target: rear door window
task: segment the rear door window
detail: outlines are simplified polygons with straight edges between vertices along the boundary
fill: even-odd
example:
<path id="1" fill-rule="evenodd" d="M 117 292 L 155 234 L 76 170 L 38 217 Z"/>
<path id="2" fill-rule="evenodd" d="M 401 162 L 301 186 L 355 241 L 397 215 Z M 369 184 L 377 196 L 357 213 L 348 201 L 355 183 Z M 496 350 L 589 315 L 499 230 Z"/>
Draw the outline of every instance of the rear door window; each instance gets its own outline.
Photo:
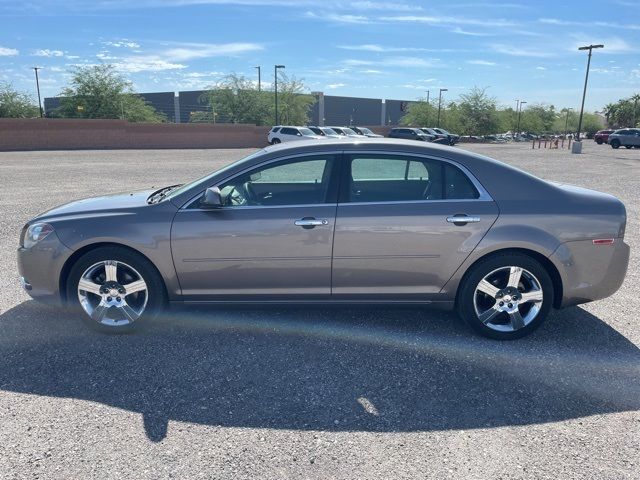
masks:
<path id="1" fill-rule="evenodd" d="M 433 159 L 425 159 L 418 157 L 407 157 L 399 155 L 376 155 L 359 154 L 351 156 L 346 181 L 348 188 L 341 189 L 341 202 L 382 202 L 477 199 L 480 195 L 472 182 L 462 170 L 452 164 Z"/>

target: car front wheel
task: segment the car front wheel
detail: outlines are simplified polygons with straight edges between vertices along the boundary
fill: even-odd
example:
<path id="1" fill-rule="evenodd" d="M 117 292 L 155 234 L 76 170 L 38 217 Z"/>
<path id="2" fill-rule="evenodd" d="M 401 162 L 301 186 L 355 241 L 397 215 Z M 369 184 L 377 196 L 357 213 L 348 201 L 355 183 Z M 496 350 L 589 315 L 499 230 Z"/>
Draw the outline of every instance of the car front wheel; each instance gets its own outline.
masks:
<path id="1" fill-rule="evenodd" d="M 615 139 L 611 141 L 610 144 L 613 149 L 618 149 L 621 145 L 620 141 L 617 139 Z"/>
<path id="2" fill-rule="evenodd" d="M 136 330 L 157 316 L 165 304 L 165 292 L 163 282 L 153 266 L 147 259 L 127 249 L 119 247 L 103 247 L 89 252 L 81 257 L 72 267 L 67 282 L 67 298 L 69 305 L 79 311 L 84 322 L 94 329 L 109 333 L 122 333 Z"/>
<path id="3" fill-rule="evenodd" d="M 467 274 L 460 287 L 457 305 L 459 315 L 477 332 L 486 337 L 501 340 L 515 339 L 528 335 L 541 325 L 548 314 L 553 303 L 553 286 L 550 276 L 540 263 L 527 255 L 516 253 L 505 253 L 482 260 L 473 266 Z"/>

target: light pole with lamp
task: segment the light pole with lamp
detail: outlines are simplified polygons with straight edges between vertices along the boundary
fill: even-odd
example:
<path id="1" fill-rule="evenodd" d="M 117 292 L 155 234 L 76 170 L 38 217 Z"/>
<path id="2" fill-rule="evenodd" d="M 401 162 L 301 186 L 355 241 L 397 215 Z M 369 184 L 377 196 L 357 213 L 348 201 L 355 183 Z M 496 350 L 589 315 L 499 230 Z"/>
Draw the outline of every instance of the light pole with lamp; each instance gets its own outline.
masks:
<path id="1" fill-rule="evenodd" d="M 275 104 L 275 125 L 278 125 L 278 89 L 277 91 L 278 71 L 279 69 L 283 69 L 286 67 L 283 65 L 275 65 L 274 68 L 274 82 Z"/>
<path id="2" fill-rule="evenodd" d="M 256 66 L 253 68 L 257 69 L 258 75 L 258 92 L 261 92 L 261 68 L 260 66 Z"/>
<path id="3" fill-rule="evenodd" d="M 442 92 L 445 92 L 449 90 L 447 89 L 442 89 L 442 87 L 439 91 L 438 113 L 437 118 L 437 125 L 438 129 L 440 126 L 440 118 L 441 108 Z"/>
<path id="4" fill-rule="evenodd" d="M 39 83 L 38 70 L 39 70 L 43 67 L 31 67 L 34 69 L 35 73 L 36 84 L 37 90 L 38 99 L 39 107 L 40 118 L 43 118 L 43 110 L 41 102 L 41 97 Z"/>
<path id="5" fill-rule="evenodd" d="M 586 72 L 580 113 L 578 125 L 577 136 L 576 140 L 573 145 L 572 149 L 572 153 L 581 153 L 582 146 L 580 134 L 581 132 L 583 116 L 584 106 L 590 66 L 590 63 L 593 49 L 603 48 L 605 45 L 600 44 L 596 45 L 590 45 L 577 48 L 580 51 L 588 50 L 588 60 Z"/>
<path id="6" fill-rule="evenodd" d="M 519 138 L 520 136 L 520 122 L 522 110 L 522 106 L 528 102 L 524 101 L 520 101 L 518 114 L 517 127 L 517 132 L 516 132 Z"/>

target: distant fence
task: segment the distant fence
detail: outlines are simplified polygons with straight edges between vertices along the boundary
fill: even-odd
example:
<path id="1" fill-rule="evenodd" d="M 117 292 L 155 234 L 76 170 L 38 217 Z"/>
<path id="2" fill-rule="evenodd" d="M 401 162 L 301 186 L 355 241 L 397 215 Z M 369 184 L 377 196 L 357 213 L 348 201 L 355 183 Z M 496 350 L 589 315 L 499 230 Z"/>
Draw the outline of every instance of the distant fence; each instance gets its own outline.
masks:
<path id="1" fill-rule="evenodd" d="M 214 148 L 260 148 L 266 146 L 269 127 L 241 124 L 169 124 L 131 123 L 121 120 L 59 119 L 0 119 L 0 151 L 60 150 L 101 149 L 167 149 Z M 386 135 L 388 127 L 369 127 L 375 132 Z"/>

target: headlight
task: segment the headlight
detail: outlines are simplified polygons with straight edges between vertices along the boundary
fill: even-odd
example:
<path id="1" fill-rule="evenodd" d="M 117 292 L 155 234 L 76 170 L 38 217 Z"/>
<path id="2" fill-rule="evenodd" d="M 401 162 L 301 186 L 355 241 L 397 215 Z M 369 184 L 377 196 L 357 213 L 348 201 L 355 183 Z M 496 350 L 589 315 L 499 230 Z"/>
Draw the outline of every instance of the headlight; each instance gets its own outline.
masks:
<path id="1" fill-rule="evenodd" d="M 32 247 L 44 239 L 51 233 L 55 230 L 53 228 L 50 224 L 44 223 L 36 223 L 27 227 L 26 230 L 23 230 L 23 237 L 21 242 L 24 248 L 30 248 Z"/>

